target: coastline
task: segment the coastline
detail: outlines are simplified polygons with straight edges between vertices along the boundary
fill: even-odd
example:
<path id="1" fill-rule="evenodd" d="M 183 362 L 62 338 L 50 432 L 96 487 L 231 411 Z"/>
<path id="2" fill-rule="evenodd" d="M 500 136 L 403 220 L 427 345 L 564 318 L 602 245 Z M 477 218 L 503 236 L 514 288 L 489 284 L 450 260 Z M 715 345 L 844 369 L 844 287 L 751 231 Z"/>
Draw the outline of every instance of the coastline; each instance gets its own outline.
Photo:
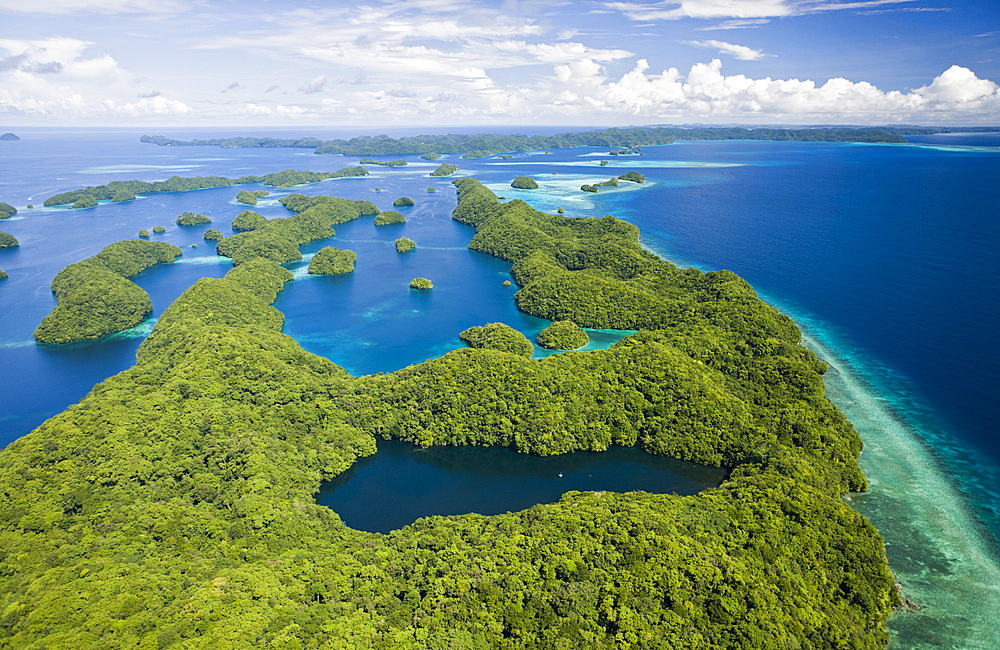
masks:
<path id="1" fill-rule="evenodd" d="M 942 462 L 891 401 L 891 395 L 870 381 L 865 362 L 841 351 L 831 337 L 770 296 L 759 294 L 763 299 L 791 317 L 802 332 L 802 344 L 831 366 L 823 381 L 828 398 L 841 409 L 860 434 L 865 446 L 859 461 L 869 482 L 869 492 L 850 494 L 849 505 L 869 519 L 883 537 L 892 570 L 902 586 L 902 596 L 920 606 L 919 610 L 900 609 L 889 618 L 888 627 L 891 635 L 890 650 L 920 650 L 945 647 L 957 650 L 989 650 L 1000 645 L 1000 547 L 975 513 L 975 507 L 950 476 Z M 701 267 L 676 258 L 641 239 L 642 248 L 676 265 Z"/>

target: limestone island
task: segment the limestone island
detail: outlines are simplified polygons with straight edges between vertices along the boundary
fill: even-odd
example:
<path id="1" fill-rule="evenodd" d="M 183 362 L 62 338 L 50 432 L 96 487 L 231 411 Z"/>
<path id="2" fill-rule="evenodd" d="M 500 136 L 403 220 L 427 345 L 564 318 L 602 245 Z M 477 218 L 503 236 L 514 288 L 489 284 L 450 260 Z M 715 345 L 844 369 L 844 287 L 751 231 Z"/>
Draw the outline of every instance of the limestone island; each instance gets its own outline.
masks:
<path id="1" fill-rule="evenodd" d="M 257 229 L 267 223 L 267 219 L 255 211 L 249 210 L 244 210 L 235 217 L 231 224 L 231 228 L 235 231 L 252 231 Z"/>
<path id="2" fill-rule="evenodd" d="M 380 226 L 405 223 L 406 221 L 405 217 L 400 212 L 391 210 L 387 211 L 383 211 L 376 216 L 374 220 L 374 225 Z"/>
<path id="3" fill-rule="evenodd" d="M 503 323 L 496 322 L 480 326 L 471 327 L 459 333 L 459 338 L 473 348 L 498 350 L 522 357 L 530 357 L 534 351 L 534 347 L 524 334 Z"/>
<path id="4" fill-rule="evenodd" d="M 395 240 L 395 248 L 398 253 L 405 253 L 410 251 L 417 247 L 414 241 L 406 237 L 402 237 Z"/>
<path id="5" fill-rule="evenodd" d="M 4 232 L 0 232 L 0 248 L 9 247 L 15 247 L 19 246 L 19 242 L 14 236 Z"/>
<path id="6" fill-rule="evenodd" d="M 352 251 L 328 246 L 319 250 L 314 256 L 310 262 L 308 269 L 308 274 L 328 274 L 332 275 L 352 273 L 354 270 L 356 259 L 356 254 Z"/>
<path id="7" fill-rule="evenodd" d="M 13 133 L 9 132 L 0 135 L 0 141 L 19 141 L 21 138 Z"/>
<path id="8" fill-rule="evenodd" d="M 460 169 L 457 165 L 447 163 L 443 163 L 428 175 L 434 177 L 445 177 L 451 175 Z"/>
<path id="9" fill-rule="evenodd" d="M 204 214 L 198 213 L 185 212 L 176 218 L 175 223 L 180 226 L 194 226 L 211 223 L 211 219 Z"/>
<path id="10" fill-rule="evenodd" d="M 411 207 L 415 205 L 413 198 L 403 196 L 393 201 L 393 206 L 398 207 Z"/>
<path id="11" fill-rule="evenodd" d="M 432 283 L 429 279 L 423 278 L 415 278 L 409 282 L 409 289 L 420 290 L 430 290 L 434 287 Z"/>
<path id="12" fill-rule="evenodd" d="M 537 182 L 532 178 L 528 176 L 519 176 L 512 180 L 510 184 L 512 188 L 529 190 L 538 188 Z"/>

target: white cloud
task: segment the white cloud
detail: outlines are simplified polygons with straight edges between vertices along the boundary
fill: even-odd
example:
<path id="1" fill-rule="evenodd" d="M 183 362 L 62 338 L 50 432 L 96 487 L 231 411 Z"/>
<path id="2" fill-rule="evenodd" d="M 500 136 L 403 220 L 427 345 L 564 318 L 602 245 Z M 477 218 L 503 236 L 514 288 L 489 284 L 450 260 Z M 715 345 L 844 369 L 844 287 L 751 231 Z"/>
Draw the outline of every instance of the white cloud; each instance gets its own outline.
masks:
<path id="1" fill-rule="evenodd" d="M 39 2 L 27 2 L 23 0 L 0 0 L 0 12 L 31 14 L 44 14 L 57 15 L 86 13 L 109 14 L 141 13 L 168 14 L 179 13 L 193 4 L 182 0 L 43 0 Z"/>
<path id="2" fill-rule="evenodd" d="M 328 79 L 325 74 L 319 74 L 306 84 L 299 88 L 299 92 L 306 94 L 315 94 L 321 92 L 324 88 Z"/>
<path id="3" fill-rule="evenodd" d="M 970 69 L 954 65 L 937 77 L 930 85 L 917 89 L 914 93 L 932 102 L 947 104 L 974 104 L 998 99 L 998 85 L 991 81 L 978 78 Z"/>
<path id="4" fill-rule="evenodd" d="M 699 28 L 699 31 L 728 30 L 754 28 L 770 23 L 770 19 L 760 18 L 753 19 L 738 19 L 725 21 L 714 25 Z"/>
<path id="5" fill-rule="evenodd" d="M 678 20 L 683 18 L 706 19 L 730 18 L 735 19 L 762 19 L 800 15 L 824 11 L 847 10 L 911 3 L 917 0 L 866 0 L 843 2 L 827 0 L 663 0 L 648 4 L 618 1 L 606 2 L 604 6 L 621 13 L 631 20 L 638 21 Z"/>
<path id="6" fill-rule="evenodd" d="M 687 41 L 686 43 L 697 47 L 717 49 L 720 54 L 728 54 L 739 60 L 759 60 L 766 56 L 762 50 L 756 50 L 749 47 L 716 40 L 707 40 L 703 41 Z"/>

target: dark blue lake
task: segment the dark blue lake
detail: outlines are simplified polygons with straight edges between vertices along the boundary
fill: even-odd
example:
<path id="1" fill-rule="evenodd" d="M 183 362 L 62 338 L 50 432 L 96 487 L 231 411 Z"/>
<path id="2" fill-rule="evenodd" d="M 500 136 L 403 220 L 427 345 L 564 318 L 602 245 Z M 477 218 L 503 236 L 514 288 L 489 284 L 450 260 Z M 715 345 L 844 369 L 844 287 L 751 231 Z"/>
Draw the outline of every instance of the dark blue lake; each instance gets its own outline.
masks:
<path id="1" fill-rule="evenodd" d="M 307 348 L 358 374 L 394 370 L 461 346 L 457 333 L 469 326 L 501 320 L 532 336 L 548 323 L 516 312 L 507 280 L 509 265 L 465 249 L 473 230 L 449 219 L 456 200 L 450 181 L 426 176 L 439 162 L 453 162 L 503 195 L 574 216 L 611 214 L 639 225 L 646 246 L 682 264 L 735 270 L 800 323 L 811 346 L 834 366 L 827 378 L 827 391 L 857 426 L 867 446 L 861 460 L 873 489 L 852 501 L 884 534 L 892 566 L 910 596 L 925 606 L 919 615 L 899 615 L 891 620 L 896 647 L 1000 647 L 1000 570 L 995 539 L 1000 527 L 1000 442 L 994 416 L 1000 382 L 1000 346 L 995 335 L 1000 309 L 1000 146 L 997 134 L 954 134 L 916 138 L 908 145 L 771 142 L 683 142 L 645 149 L 643 157 L 609 157 L 600 149 L 553 150 L 500 159 L 464 160 L 454 154 L 432 164 L 409 155 L 406 168 L 372 168 L 372 176 L 275 191 L 255 209 L 268 218 L 288 214 L 274 199 L 295 191 L 371 200 L 384 210 L 404 194 L 416 200 L 403 225 L 376 228 L 368 218 L 338 227 L 336 237 L 302 247 L 306 256 L 329 244 L 358 254 L 357 271 L 346 277 L 308 277 L 303 262 L 288 265 L 297 275 L 275 303 L 287 316 L 285 331 Z M 11 274 L 0 285 L 0 363 L 5 381 L 0 396 L 0 444 L 7 444 L 85 395 L 93 384 L 130 366 L 150 323 L 106 340 L 61 347 L 38 346 L 30 334 L 54 303 L 47 285 L 61 268 L 159 223 L 168 230 L 156 238 L 182 246 L 184 257 L 135 278 L 153 296 L 154 317 L 198 277 L 223 275 L 229 267 L 201 237 L 205 228 L 179 228 L 172 220 L 185 211 L 206 213 L 223 232 L 242 207 L 234 203 L 237 187 L 166 195 L 81 211 L 35 207 L 57 192 L 119 180 L 217 174 L 231 177 L 294 169 L 333 170 L 357 164 L 358 158 L 313 155 L 309 150 L 158 147 L 138 143 L 140 131 L 24 129 L 21 142 L 0 142 L 0 198 L 21 211 L 0 227 L 22 241 L 18 249 L 0 249 L 0 267 Z M 585 195 L 578 187 L 635 169 L 647 176 L 646 184 Z M 513 190 L 508 183 L 518 174 L 536 177 L 539 190 Z M 410 292 L 406 285 L 416 275 L 433 279 L 432 293 Z M 397 255 L 391 242 L 402 235 L 417 241 L 416 251 Z M 594 333 L 595 346 L 607 346 L 626 332 Z M 355 134 L 300 132 L 322 138 Z M 207 136 L 177 131 L 167 137 Z M 464 471 L 447 473 L 460 485 Z M 288 132 L 240 134 L 291 136 Z M 527 467 L 538 460 L 517 457 Z"/>
<path id="2" fill-rule="evenodd" d="M 554 503 L 567 491 L 644 491 L 658 493 L 692 494 L 719 484 L 725 476 L 724 470 L 651 455 L 638 448 L 614 447 L 603 453 L 581 452 L 545 457 L 520 454 L 504 447 L 435 447 L 423 449 L 407 442 L 379 440 L 377 454 L 360 460 L 346 472 L 324 485 L 317 501 L 336 511 L 347 525 L 355 529 L 387 533 L 425 516 L 475 513 L 490 515 L 525 509 L 539 503 Z"/>

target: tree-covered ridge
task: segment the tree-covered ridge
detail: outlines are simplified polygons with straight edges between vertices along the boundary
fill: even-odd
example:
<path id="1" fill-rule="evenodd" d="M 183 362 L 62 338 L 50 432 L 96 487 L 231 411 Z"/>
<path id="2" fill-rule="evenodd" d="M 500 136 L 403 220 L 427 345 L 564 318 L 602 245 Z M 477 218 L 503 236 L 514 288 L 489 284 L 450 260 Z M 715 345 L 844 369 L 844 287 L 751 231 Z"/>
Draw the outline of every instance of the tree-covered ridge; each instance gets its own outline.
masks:
<path id="1" fill-rule="evenodd" d="M 306 352 L 281 332 L 282 315 L 269 305 L 291 275 L 271 261 L 255 258 L 235 268 L 223 279 L 201 279 L 169 307 L 139 350 L 135 367 L 102 382 L 82 401 L 0 452 L 0 612 L 0 643 L 10 647 L 124 648 L 129 647 L 196 647 L 553 648 L 571 644 L 585 648 L 832 648 L 866 650 L 885 646 L 884 619 L 896 596 L 879 538 L 870 525 L 826 488 L 815 487 L 768 463 L 771 447 L 752 454 L 720 487 L 695 496 L 569 492 L 560 502 L 500 516 L 429 517 L 387 536 L 353 531 L 311 500 L 320 483 L 375 450 L 368 421 L 399 427 L 444 405 L 444 418 L 461 417 L 457 399 L 474 406 L 463 414 L 468 423 L 544 401 L 529 392 L 505 389 L 492 373 L 532 379 L 563 406 L 602 396 L 568 370 L 598 370 L 604 388 L 624 366 L 591 353 L 566 353 L 540 363 L 494 350 L 461 350 L 393 375 L 351 379 L 340 367 Z M 665 362 L 646 359 L 673 353 L 654 331 L 606 353 L 639 361 L 636 373 Z M 518 430 L 526 442 L 560 424 L 550 407 Z M 812 465 L 789 444 L 787 464 Z M 419 388 L 439 368 L 438 393 Z M 618 403 L 629 416 L 643 414 L 641 403 Z M 651 398 L 670 401 L 636 376 Z M 372 411 L 392 401 L 385 420 Z"/>
<path id="2" fill-rule="evenodd" d="M 370 202 L 346 200 L 328 196 L 308 197 L 301 194 L 293 194 L 281 199 L 282 205 L 297 214 L 289 217 L 266 220 L 252 231 L 238 233 L 223 239 L 217 245 L 217 254 L 232 258 L 234 264 L 239 265 L 258 256 L 280 263 L 296 260 L 302 258 L 298 246 L 304 243 L 333 236 L 333 226 L 366 215 L 378 214 L 378 208 Z"/>
<path id="3" fill-rule="evenodd" d="M 314 147 L 317 154 L 340 154 L 350 156 L 395 155 L 445 153 L 463 153 L 472 158 L 507 152 L 586 146 L 633 148 L 639 146 L 669 144 L 677 140 L 753 140 L 905 143 L 903 136 L 914 131 L 892 127 L 826 128 L 785 129 L 718 127 L 691 128 L 675 127 L 628 127 L 559 134 L 551 136 L 528 136 L 517 134 L 473 134 L 422 135 L 394 138 L 387 135 L 359 136 L 348 140 L 337 139 L 321 142 L 314 139 L 290 140 L 283 141 L 270 138 L 235 138 L 183 141 L 157 136 L 142 135 L 141 141 L 166 146 L 196 146 L 257 147 L 261 146 Z"/>
<path id="4" fill-rule="evenodd" d="M 235 217 L 231 223 L 231 228 L 235 231 L 251 231 L 261 227 L 267 222 L 267 219 L 255 211 L 251 210 L 244 210 Z"/>
<path id="5" fill-rule="evenodd" d="M 328 246 L 319 250 L 314 256 L 310 262 L 308 269 L 308 274 L 344 274 L 353 272 L 357 256 L 353 251 Z"/>
<path id="6" fill-rule="evenodd" d="M 268 195 L 270 193 L 265 190 L 252 191 L 248 190 L 240 190 L 236 197 L 236 202 L 239 203 L 252 206 L 257 204 L 258 199 Z"/>
<path id="7" fill-rule="evenodd" d="M 459 333 L 459 338 L 472 348 L 498 350 L 506 352 L 522 357 L 530 357 L 534 350 L 533 345 L 523 334 L 506 324 L 497 322 L 484 325 L 471 327 Z"/>
<path id="8" fill-rule="evenodd" d="M 70 205 L 75 208 L 96 206 L 101 199 L 119 202 L 134 200 L 138 195 L 155 193 L 188 191 L 232 186 L 242 184 L 258 183 L 274 187 L 285 188 L 300 184 L 312 183 L 334 178 L 364 176 L 369 174 L 363 167 L 351 167 L 332 172 L 319 172 L 287 170 L 262 176 L 245 176 L 235 179 L 217 176 L 199 177 L 186 177 L 174 176 L 164 181 L 147 182 L 143 181 L 113 181 L 105 185 L 88 187 L 58 194 L 45 200 L 44 206 Z"/>
<path id="9" fill-rule="evenodd" d="M 98 338 L 138 325 L 148 316 L 152 309 L 151 301 L 146 291 L 127 279 L 156 264 L 173 261 L 182 251 L 172 244 L 142 240 L 125 240 L 109 245 L 95 256 L 67 266 L 56 275 L 50 286 L 57 299 L 57 305 L 41 322 L 33 334 L 36 340 L 47 343 L 65 343 Z"/>

